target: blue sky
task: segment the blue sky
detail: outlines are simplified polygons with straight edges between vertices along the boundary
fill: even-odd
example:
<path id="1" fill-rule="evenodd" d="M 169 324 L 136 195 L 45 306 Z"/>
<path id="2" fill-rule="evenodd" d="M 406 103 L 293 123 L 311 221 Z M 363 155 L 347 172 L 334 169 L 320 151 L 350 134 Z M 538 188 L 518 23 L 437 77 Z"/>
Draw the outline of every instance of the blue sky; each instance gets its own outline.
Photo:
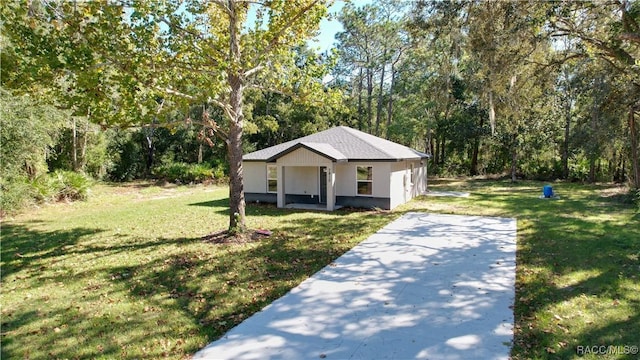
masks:
<path id="1" fill-rule="evenodd" d="M 321 21 L 320 26 L 320 35 L 309 41 L 309 46 L 313 48 L 317 48 L 322 52 L 323 52 L 332 48 L 335 41 L 335 36 L 338 32 L 343 31 L 343 27 L 335 17 L 343 7 L 347 1 L 345 0 L 336 0 L 333 5 L 329 7 L 329 13 L 332 18 L 331 20 L 326 18 Z M 350 2 L 359 7 L 373 2 L 375 0 L 351 0 Z M 249 14 L 249 19 L 253 18 L 250 9 Z M 248 23 L 253 23 L 250 19 Z"/>
<path id="2" fill-rule="evenodd" d="M 337 19 L 330 20 L 325 18 L 320 22 L 320 35 L 315 40 L 310 42 L 310 47 L 318 47 L 321 51 L 325 51 L 333 47 L 333 43 L 335 42 L 335 35 L 339 32 L 345 30 Z M 329 14 L 335 18 L 347 1 L 341 0 L 336 0 L 333 5 L 329 9 Z M 374 0 L 351 0 L 350 2 L 354 4 L 358 8 L 367 4 L 371 4 Z"/>
<path id="3" fill-rule="evenodd" d="M 337 19 L 330 20 L 326 18 L 321 21 L 320 26 L 320 35 L 313 40 L 309 42 L 310 47 L 318 48 L 323 52 L 333 47 L 333 43 L 335 42 L 335 36 L 338 32 L 343 31 L 343 27 Z M 344 1 L 336 1 L 329 9 L 330 16 L 334 17 L 341 10 L 345 3 Z"/>

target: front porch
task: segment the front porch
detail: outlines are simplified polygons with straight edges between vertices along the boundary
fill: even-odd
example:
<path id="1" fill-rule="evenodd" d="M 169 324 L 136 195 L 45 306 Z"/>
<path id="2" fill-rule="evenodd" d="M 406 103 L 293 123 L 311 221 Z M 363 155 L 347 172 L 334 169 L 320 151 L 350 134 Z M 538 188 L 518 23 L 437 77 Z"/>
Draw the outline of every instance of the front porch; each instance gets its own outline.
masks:
<path id="1" fill-rule="evenodd" d="M 330 162 L 316 166 L 305 166 L 298 164 L 287 164 L 279 162 L 274 166 L 277 174 L 277 184 L 276 188 L 277 206 L 280 208 L 289 208 L 332 211 L 337 209 L 336 202 L 335 165 Z"/>

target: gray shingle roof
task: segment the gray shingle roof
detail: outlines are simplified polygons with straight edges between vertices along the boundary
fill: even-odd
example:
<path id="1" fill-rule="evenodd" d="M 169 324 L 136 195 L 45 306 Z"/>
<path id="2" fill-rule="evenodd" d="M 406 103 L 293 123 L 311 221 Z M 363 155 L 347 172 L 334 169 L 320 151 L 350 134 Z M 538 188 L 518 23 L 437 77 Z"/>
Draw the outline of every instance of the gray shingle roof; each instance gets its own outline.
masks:
<path id="1" fill-rule="evenodd" d="M 243 155 L 243 161 L 274 161 L 278 158 L 300 147 L 304 147 L 319 154 L 336 161 L 356 161 L 360 160 L 383 161 L 395 161 L 409 159 L 420 159 L 429 157 L 428 155 L 405 146 L 344 126 L 339 126 L 294 140 Z"/>

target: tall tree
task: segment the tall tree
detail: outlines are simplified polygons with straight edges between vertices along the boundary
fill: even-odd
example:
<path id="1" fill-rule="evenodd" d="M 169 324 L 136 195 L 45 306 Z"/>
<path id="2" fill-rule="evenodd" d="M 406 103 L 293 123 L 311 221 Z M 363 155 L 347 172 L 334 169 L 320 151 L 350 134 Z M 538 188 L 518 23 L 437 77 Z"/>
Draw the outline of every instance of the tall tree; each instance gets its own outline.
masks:
<path id="1" fill-rule="evenodd" d="M 357 100 L 358 106 L 357 114 L 358 129 L 372 132 L 373 108 L 374 72 L 376 68 L 376 61 L 379 56 L 377 46 L 375 27 L 378 11 L 378 7 L 370 4 L 358 8 L 351 3 L 346 3 L 338 17 L 345 30 L 336 34 L 338 45 L 337 49 L 340 56 L 342 71 L 341 75 L 357 84 L 351 88 L 357 90 L 352 92 Z M 366 88 L 366 95 L 362 94 Z M 366 102 L 366 109 L 363 103 Z"/>
<path id="2" fill-rule="evenodd" d="M 625 95 L 616 99 L 619 105 L 627 109 L 629 156 L 632 168 L 631 174 L 632 186 L 640 189 L 640 168 L 638 150 L 639 135 L 635 118 L 639 111 L 640 103 L 640 73 L 637 68 L 640 61 L 640 3 L 626 0 L 612 0 L 596 4 L 584 2 L 560 2 L 554 5 L 550 14 L 549 28 L 551 36 L 568 38 L 572 41 L 578 42 L 579 46 L 570 49 L 571 51 L 563 54 L 565 59 L 573 57 L 584 57 L 607 63 L 609 69 L 615 73 Z"/>
<path id="3" fill-rule="evenodd" d="M 180 1 L 98 2 L 66 2 L 44 1 L 25 7 L 16 0 L 2 7 L 3 32 L 7 33 L 15 52 L 22 55 L 18 67 L 26 71 L 21 77 L 33 83 L 46 81 L 53 86 L 58 79 L 71 78 L 75 86 L 71 88 L 80 100 L 97 98 L 102 100 L 91 105 L 92 112 L 98 118 L 121 123 L 143 118 L 149 119 L 168 109 L 196 104 L 209 103 L 222 109 L 226 119 L 213 122 L 213 129 L 227 144 L 230 175 L 230 207 L 229 230 L 242 231 L 245 227 L 245 205 L 243 187 L 242 148 L 243 130 L 245 125 L 244 96 L 247 87 L 289 89 L 302 84 L 301 93 L 321 92 L 321 83 L 304 80 L 306 74 L 296 67 L 292 49 L 317 32 L 321 18 L 326 15 L 328 0 L 275 0 L 262 3 L 243 0 Z M 250 4 L 256 20 L 250 24 L 248 19 Z"/>

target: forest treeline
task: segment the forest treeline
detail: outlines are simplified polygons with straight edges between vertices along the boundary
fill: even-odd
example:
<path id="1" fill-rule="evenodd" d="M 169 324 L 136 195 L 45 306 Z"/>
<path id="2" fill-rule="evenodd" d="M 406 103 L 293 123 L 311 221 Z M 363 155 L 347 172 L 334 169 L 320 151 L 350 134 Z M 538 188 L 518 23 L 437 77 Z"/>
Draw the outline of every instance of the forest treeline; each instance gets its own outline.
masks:
<path id="1" fill-rule="evenodd" d="M 327 10 L 312 13 L 315 20 L 288 34 L 298 17 L 279 23 L 274 8 L 264 16 L 276 30 L 259 25 L 238 35 L 249 55 L 254 47 L 270 54 L 266 61 L 256 49 L 255 61 L 235 78 L 232 71 L 236 53 L 215 46 L 218 38 L 235 43 L 225 27 L 217 28 L 209 17 L 205 37 L 192 35 L 204 27 L 182 12 L 205 13 L 197 1 L 165 8 L 151 1 L 129 11 L 126 2 L 107 5 L 49 1 L 11 2 L 2 8 L 1 59 L 3 209 L 16 206 L 37 180 L 57 170 L 80 172 L 97 179 L 117 181 L 156 177 L 185 182 L 224 177 L 237 174 L 237 154 L 230 150 L 233 139 L 240 139 L 243 153 L 344 124 L 430 153 L 429 171 L 432 176 L 495 175 L 544 180 L 615 181 L 639 188 L 637 116 L 640 112 L 640 2 L 621 0 L 594 2 L 556 1 L 417 1 L 378 0 L 370 3 L 346 2 L 333 17 L 343 25 L 332 48 L 322 52 L 302 34 L 311 34 Z M 298 14 L 324 2 L 283 2 L 278 10 Z M 184 55 L 195 40 L 212 47 L 210 53 L 197 46 L 195 51 L 212 62 Z M 223 95 L 220 99 L 205 92 L 198 96 L 185 94 L 203 83 Z M 219 52 L 233 55 L 228 63 L 215 60 Z M 113 13 L 124 14 L 114 30 Z M 234 88 L 236 83 L 249 80 L 247 87 Z M 227 75 L 215 78 L 218 67 Z M 235 16 L 230 0 L 227 13 Z"/>

